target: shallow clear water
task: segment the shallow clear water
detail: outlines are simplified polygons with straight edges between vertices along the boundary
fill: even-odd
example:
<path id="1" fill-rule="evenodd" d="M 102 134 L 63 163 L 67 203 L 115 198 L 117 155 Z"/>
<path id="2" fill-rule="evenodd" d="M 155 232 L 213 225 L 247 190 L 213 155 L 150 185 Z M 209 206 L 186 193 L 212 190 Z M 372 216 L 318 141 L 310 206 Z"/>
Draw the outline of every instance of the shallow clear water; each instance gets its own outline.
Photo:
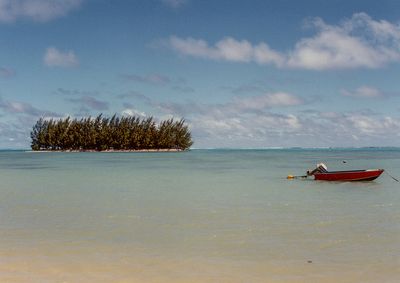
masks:
<path id="1" fill-rule="evenodd" d="M 39 153 L 16 151 L 0 151 L 0 282 L 398 282 L 400 275 L 400 184 L 385 174 L 373 182 L 335 183 L 306 180 L 286 180 L 287 174 L 300 175 L 323 160 L 331 170 L 374 168 L 384 168 L 393 176 L 400 177 L 400 149 L 357 149 L 323 150 L 284 149 L 280 150 L 196 150 L 180 153 Z"/>

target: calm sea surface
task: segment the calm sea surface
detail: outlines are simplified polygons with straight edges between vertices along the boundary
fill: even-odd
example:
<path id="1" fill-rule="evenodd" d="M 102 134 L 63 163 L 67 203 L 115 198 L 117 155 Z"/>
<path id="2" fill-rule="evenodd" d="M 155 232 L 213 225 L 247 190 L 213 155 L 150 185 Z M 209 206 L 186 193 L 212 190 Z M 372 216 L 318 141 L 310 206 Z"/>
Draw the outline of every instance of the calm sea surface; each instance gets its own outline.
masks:
<path id="1" fill-rule="evenodd" d="M 331 170 L 383 168 L 395 177 L 400 178 L 400 149 L 351 149 L 329 150 L 277 149 L 273 150 L 196 150 L 180 153 L 37 153 L 18 151 L 0 151 L 0 282 L 353 282 L 400 282 L 400 184 L 385 174 L 373 182 L 335 183 L 306 180 L 286 180 L 287 174 L 300 175 L 323 160 Z"/>

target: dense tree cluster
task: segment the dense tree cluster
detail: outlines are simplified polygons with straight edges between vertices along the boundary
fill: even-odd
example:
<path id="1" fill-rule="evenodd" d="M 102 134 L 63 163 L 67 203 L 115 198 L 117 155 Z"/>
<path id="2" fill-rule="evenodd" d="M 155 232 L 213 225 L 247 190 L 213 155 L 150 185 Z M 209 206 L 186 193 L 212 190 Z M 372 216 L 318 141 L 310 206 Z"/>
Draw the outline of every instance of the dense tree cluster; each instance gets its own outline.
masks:
<path id="1" fill-rule="evenodd" d="M 94 118 L 91 117 L 79 119 L 73 119 L 69 118 L 55 120 L 53 119 L 47 120 L 40 118 L 33 127 L 31 134 L 32 141 L 31 146 L 32 150 L 131 150 L 154 149 L 173 149 L 186 150 L 193 144 L 190 131 L 184 120 L 176 121 L 172 119 L 162 121 L 157 125 L 152 117 L 142 119 L 138 117 L 119 117 L 115 115 L 110 118 L 101 115 Z"/>

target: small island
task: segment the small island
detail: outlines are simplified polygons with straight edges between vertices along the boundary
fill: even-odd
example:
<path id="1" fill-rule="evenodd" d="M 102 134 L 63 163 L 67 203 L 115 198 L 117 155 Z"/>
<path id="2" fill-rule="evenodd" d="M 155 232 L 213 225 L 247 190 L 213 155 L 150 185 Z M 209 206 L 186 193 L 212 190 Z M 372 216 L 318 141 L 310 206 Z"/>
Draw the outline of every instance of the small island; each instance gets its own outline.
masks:
<path id="1" fill-rule="evenodd" d="M 78 119 L 69 117 L 61 119 L 46 119 L 40 118 L 33 127 L 31 134 L 31 147 L 33 151 L 183 151 L 189 149 L 193 143 L 189 129 L 184 119 L 177 121 L 173 119 L 164 120 L 157 124 L 153 117 L 143 118 L 134 116 L 124 117 L 119 117 L 115 115 L 111 117 L 105 117 L 101 114 L 96 117 L 89 117 Z"/>

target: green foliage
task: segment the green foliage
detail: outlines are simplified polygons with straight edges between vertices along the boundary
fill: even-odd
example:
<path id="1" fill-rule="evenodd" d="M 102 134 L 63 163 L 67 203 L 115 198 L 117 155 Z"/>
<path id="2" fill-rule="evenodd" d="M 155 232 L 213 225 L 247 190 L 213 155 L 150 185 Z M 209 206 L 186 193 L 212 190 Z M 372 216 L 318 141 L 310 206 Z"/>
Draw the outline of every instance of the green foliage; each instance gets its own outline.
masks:
<path id="1" fill-rule="evenodd" d="M 104 117 L 101 114 L 94 118 L 90 117 L 79 119 L 72 119 L 68 117 L 64 119 L 54 120 L 55 119 L 45 120 L 41 117 L 32 128 L 31 135 L 31 146 L 32 150 L 129 150 L 152 149 L 172 149 L 185 150 L 189 148 L 193 143 L 189 129 L 184 120 L 176 121 L 172 119 L 161 121 L 158 126 L 152 117 L 141 119 L 138 117 L 119 117 L 115 115 L 110 118 Z"/>

